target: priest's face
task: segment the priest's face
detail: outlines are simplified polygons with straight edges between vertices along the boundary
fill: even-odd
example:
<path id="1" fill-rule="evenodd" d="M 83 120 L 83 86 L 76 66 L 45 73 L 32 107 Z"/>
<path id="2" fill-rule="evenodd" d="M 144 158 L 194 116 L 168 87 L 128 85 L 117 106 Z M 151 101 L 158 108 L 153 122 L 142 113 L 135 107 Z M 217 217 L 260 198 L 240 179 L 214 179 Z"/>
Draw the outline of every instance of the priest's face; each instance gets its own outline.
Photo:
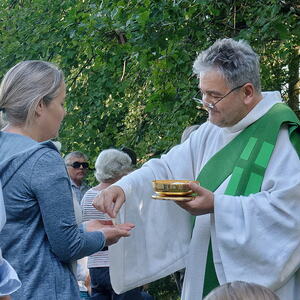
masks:
<path id="1" fill-rule="evenodd" d="M 201 95 L 204 107 L 206 108 L 209 114 L 209 121 L 214 124 L 220 127 L 230 127 L 237 123 L 246 116 L 249 110 L 245 102 L 246 95 L 244 89 L 245 85 L 237 86 L 233 87 L 229 86 L 227 82 L 220 72 L 215 70 L 210 70 L 200 74 L 199 88 L 201 92 Z"/>

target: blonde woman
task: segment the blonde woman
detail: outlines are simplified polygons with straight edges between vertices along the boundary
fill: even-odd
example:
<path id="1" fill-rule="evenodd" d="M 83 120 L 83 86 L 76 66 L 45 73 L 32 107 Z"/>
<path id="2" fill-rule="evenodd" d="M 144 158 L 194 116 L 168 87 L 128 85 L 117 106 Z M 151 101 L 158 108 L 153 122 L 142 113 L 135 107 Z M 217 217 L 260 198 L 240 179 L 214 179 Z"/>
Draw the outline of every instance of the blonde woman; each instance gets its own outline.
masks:
<path id="1" fill-rule="evenodd" d="M 0 91 L 0 109 L 6 120 L 6 126 L 0 133 L 0 177 L 2 184 L 7 217 L 7 221 L 0 235 L 0 246 L 6 259 L 10 262 L 16 271 L 22 283 L 21 288 L 12 294 L 13 299 L 34 300 L 80 300 L 79 292 L 75 276 L 71 271 L 70 262 L 98 251 L 110 244 L 118 241 L 120 237 L 129 235 L 132 224 L 127 224 L 116 227 L 104 227 L 95 222 L 86 223 L 86 229 L 96 231 L 88 232 L 77 226 L 75 218 L 70 181 L 62 158 L 53 143 L 46 141 L 57 136 L 62 121 L 66 113 L 64 106 L 66 91 L 63 74 L 55 65 L 42 61 L 25 61 L 19 63 L 8 71 L 1 84 Z"/>

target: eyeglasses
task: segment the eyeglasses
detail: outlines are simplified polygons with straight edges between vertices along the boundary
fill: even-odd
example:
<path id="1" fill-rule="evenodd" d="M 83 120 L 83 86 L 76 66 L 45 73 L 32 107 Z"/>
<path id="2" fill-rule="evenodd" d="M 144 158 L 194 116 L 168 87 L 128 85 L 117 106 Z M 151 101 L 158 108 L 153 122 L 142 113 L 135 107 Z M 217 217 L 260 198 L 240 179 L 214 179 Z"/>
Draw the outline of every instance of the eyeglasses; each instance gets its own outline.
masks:
<path id="1" fill-rule="evenodd" d="M 76 161 L 71 164 L 67 164 L 67 166 L 70 166 L 76 169 L 80 168 L 82 166 L 83 169 L 88 169 L 89 167 L 89 163 L 85 162 L 80 162 Z"/>
<path id="2" fill-rule="evenodd" d="M 216 100 L 215 101 L 211 103 L 204 100 L 203 99 L 206 95 L 200 90 L 198 92 L 193 99 L 193 100 L 210 109 L 214 109 L 217 103 L 218 103 L 234 91 L 243 87 L 246 83 L 243 84 L 232 89 L 227 93 L 223 96 L 220 97 L 211 95 L 208 96 L 212 98 Z M 197 97 L 202 96 L 201 99 Z"/>

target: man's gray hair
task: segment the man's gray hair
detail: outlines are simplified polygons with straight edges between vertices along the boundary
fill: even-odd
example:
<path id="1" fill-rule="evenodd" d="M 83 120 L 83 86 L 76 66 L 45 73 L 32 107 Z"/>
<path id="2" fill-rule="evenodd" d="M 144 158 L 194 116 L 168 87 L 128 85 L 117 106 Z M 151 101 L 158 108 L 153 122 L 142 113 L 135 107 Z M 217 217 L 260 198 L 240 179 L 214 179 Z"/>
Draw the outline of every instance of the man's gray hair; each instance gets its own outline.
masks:
<path id="1" fill-rule="evenodd" d="M 6 121 L 15 125 L 22 125 L 31 121 L 34 115 L 37 106 L 41 100 L 47 105 L 56 97 L 57 97 L 60 91 L 59 89 L 64 80 L 63 72 L 57 68 L 54 64 L 48 62 L 36 60 L 32 60 L 30 61 L 22 61 L 10 69 L 3 78 L 0 88 L 0 108 L 4 114 Z"/>
<path id="2" fill-rule="evenodd" d="M 132 171 L 132 166 L 131 159 L 128 154 L 125 153 L 116 149 L 108 149 L 101 151 L 96 161 L 95 166 L 96 171 L 95 172 L 95 176 L 99 182 L 106 182 L 118 179 Z"/>
<path id="3" fill-rule="evenodd" d="M 248 83 L 252 83 L 257 92 L 261 92 L 259 68 L 260 70 L 259 61 L 259 57 L 249 45 L 249 44 L 242 40 L 236 41 L 234 39 L 218 39 L 213 45 L 199 54 L 193 65 L 193 71 L 199 77 L 201 73 L 213 70 L 219 71 L 224 77 L 230 86 L 232 88 Z"/>
<path id="4" fill-rule="evenodd" d="M 73 151 L 75 152 L 71 152 L 67 154 L 64 158 L 65 164 L 68 164 L 73 157 L 82 158 L 86 161 L 88 161 L 88 159 L 87 155 L 82 152 L 78 151 Z"/>

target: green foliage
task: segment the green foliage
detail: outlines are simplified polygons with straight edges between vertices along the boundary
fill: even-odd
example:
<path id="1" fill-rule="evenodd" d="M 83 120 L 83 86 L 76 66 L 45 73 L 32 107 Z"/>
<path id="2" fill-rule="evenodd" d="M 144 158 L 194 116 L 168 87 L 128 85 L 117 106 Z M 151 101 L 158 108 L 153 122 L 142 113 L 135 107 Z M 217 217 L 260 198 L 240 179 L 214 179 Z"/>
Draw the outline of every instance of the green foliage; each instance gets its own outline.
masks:
<path id="1" fill-rule="evenodd" d="M 217 38 L 230 37 L 246 39 L 261 55 L 263 85 L 264 89 L 279 89 L 287 98 L 288 90 L 288 65 L 295 55 L 294 50 L 299 43 L 299 8 L 290 1 L 269 0 L 265 1 L 230 1 L 144 0 L 119 1 L 71 0 L 34 0 L 3 0 L 0 5 L 1 31 L 1 50 L 0 61 L 2 74 L 18 61 L 26 59 L 39 59 L 50 60 L 56 63 L 64 70 L 68 86 L 67 115 L 60 136 L 64 153 L 77 149 L 86 152 L 94 160 L 101 149 L 125 145 L 134 148 L 140 158 L 140 163 L 153 156 L 159 155 L 177 143 L 184 128 L 190 124 L 200 122 L 204 117 L 203 112 L 198 110 L 191 99 L 197 88 L 197 80 L 193 77 L 191 66 L 198 52 L 212 44 Z"/>
<path id="2" fill-rule="evenodd" d="M 149 293 L 157 300 L 179 300 L 180 296 L 174 279 L 171 275 L 161 279 L 149 285 Z"/>
<path id="3" fill-rule="evenodd" d="M 56 63 L 64 70 L 68 89 L 66 106 L 68 113 L 63 124 L 59 139 L 62 143 L 64 153 L 74 150 L 79 150 L 89 154 L 92 163 L 102 149 L 124 145 L 133 148 L 137 153 L 141 163 L 153 156 L 158 156 L 179 142 L 181 133 L 186 126 L 200 122 L 206 117 L 196 106 L 191 99 L 197 90 L 197 80 L 192 73 L 192 64 L 198 52 L 208 47 L 218 38 L 229 37 L 246 39 L 261 56 L 262 76 L 262 85 L 264 90 L 280 90 L 288 102 L 295 110 L 299 110 L 299 97 L 288 98 L 296 88 L 299 74 L 296 61 L 299 66 L 299 7 L 293 0 L 226 0 L 222 1 L 210 0 L 197 1 L 193 0 L 101 0 L 1 0 L 0 5 L 0 62 L 2 75 L 12 66 L 21 60 L 34 59 L 48 60 Z M 294 73 L 289 72 L 294 65 Z"/>

